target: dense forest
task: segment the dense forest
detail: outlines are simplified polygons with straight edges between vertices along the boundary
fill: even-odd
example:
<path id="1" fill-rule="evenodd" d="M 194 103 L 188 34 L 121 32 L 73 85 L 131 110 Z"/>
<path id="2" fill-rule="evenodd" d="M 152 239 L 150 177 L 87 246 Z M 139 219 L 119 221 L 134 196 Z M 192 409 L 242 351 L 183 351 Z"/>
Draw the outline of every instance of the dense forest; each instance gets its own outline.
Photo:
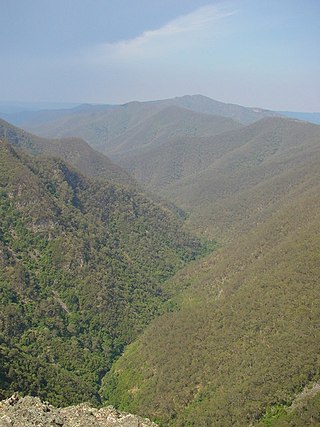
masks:
<path id="1" fill-rule="evenodd" d="M 33 158 L 22 152 L 17 153 L 8 143 L 1 141 L 0 150 L 1 213 L 0 221 L 1 344 L 0 348 L 1 364 L 0 393 L 2 398 L 16 391 L 39 396 L 60 405 L 85 401 L 99 403 L 99 384 L 102 377 L 127 344 L 139 334 L 148 322 L 166 308 L 168 296 L 162 286 L 163 282 L 187 262 L 206 252 L 208 247 L 182 230 L 181 221 L 169 210 L 160 206 L 136 190 L 110 183 L 90 180 L 57 158 Z"/>
<path id="2" fill-rule="evenodd" d="M 320 127 L 310 123 L 282 117 L 278 113 L 220 103 L 201 96 L 189 96 L 170 100 L 126 104 L 121 106 L 86 106 L 64 111 L 45 111 L 24 116 L 24 127 L 44 136 L 36 136 L 0 120 L 0 397 L 5 399 L 15 391 L 40 397 L 59 407 L 88 401 L 95 406 L 113 405 L 118 409 L 147 417 L 164 427 L 207 426 L 296 427 L 319 425 L 320 355 L 319 236 L 320 214 Z"/>
<path id="3" fill-rule="evenodd" d="M 264 417 L 275 407 L 282 406 L 288 408 L 299 393 L 320 380 L 319 347 L 320 302 L 319 297 L 319 178 L 303 198 L 286 206 L 269 221 L 228 245 L 198 264 L 196 269 L 189 267 L 176 275 L 170 287 L 181 290 L 175 298 L 179 310 L 165 314 L 151 323 L 144 333 L 129 347 L 104 380 L 104 398 L 120 407 L 154 418 L 162 425 L 189 426 L 241 426 L 260 421 L 262 426 Z"/>

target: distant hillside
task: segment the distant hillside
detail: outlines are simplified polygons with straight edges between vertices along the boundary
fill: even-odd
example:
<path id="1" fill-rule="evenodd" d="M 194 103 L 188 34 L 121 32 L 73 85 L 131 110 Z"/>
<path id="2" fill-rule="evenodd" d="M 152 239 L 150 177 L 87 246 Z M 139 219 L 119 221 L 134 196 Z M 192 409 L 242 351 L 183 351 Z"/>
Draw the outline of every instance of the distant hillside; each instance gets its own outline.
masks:
<path id="1" fill-rule="evenodd" d="M 127 158 L 132 155 L 137 156 L 144 155 L 145 149 L 157 148 L 162 145 L 170 145 L 173 139 L 180 137 L 198 137 L 211 136 L 242 127 L 240 123 L 228 118 L 206 114 L 197 113 L 187 109 L 174 106 L 170 106 L 165 108 L 137 125 L 131 128 L 125 133 L 111 141 L 107 151 L 115 159 Z"/>
<path id="2" fill-rule="evenodd" d="M 79 137 L 84 139 L 93 147 L 109 155 L 109 147 L 112 147 L 112 141 L 116 138 L 120 138 L 123 134 L 125 137 L 131 129 L 144 122 L 160 111 L 170 106 L 184 108 L 195 112 L 226 117 L 244 124 L 252 123 L 265 117 L 278 116 L 280 113 L 256 108 L 249 108 L 231 104 L 222 103 L 200 95 L 190 95 L 171 99 L 147 102 L 131 102 L 123 105 L 115 106 L 106 105 L 96 106 L 85 105 L 76 108 L 57 111 L 49 111 L 34 113 L 25 118 L 19 116 L 11 117 L 12 121 L 27 130 L 39 135 L 56 138 L 65 137 Z M 199 131 L 196 135 L 203 136 L 208 134 L 201 135 Z"/>
<path id="3" fill-rule="evenodd" d="M 177 306 L 177 310 L 157 318 L 116 363 L 103 382 L 104 399 L 124 410 L 135 411 L 156 420 L 160 425 L 180 427 L 189 426 L 212 426 L 227 427 L 255 425 L 264 426 L 315 426 L 319 420 L 319 394 L 303 402 L 302 409 L 293 405 L 302 394 L 320 380 L 320 294 L 319 290 L 320 262 L 319 242 L 320 238 L 320 157 L 311 156 L 307 141 L 305 148 L 302 139 L 300 145 L 301 156 L 305 156 L 304 165 L 297 156 L 296 176 L 286 182 L 289 176 L 270 182 L 269 192 L 272 186 L 275 194 L 284 185 L 279 202 L 270 215 L 251 225 L 250 230 L 235 238 L 218 252 L 199 263 L 191 265 L 175 276 L 169 287 L 174 296 L 172 304 Z M 251 197 L 241 201 L 249 203 L 249 209 L 241 215 L 242 222 L 250 209 L 266 211 L 274 199 L 257 186 Z M 292 175 L 297 149 L 294 144 L 273 164 L 279 166 L 289 161 Z M 221 215 L 228 214 L 226 209 Z"/>
<path id="4" fill-rule="evenodd" d="M 135 189 L 108 182 L 89 179 L 58 158 L 31 157 L 22 151 L 16 152 L 12 146 L 2 139 L 0 146 L 0 398 L 7 397 L 15 391 L 38 396 L 60 405 L 89 401 L 99 403 L 99 385 L 102 377 L 125 346 L 139 334 L 150 320 L 165 309 L 166 293 L 162 286 L 164 281 L 187 262 L 204 253 L 206 249 L 199 241 L 182 230 L 182 223 L 168 210 L 155 203 Z M 23 140 L 16 145 L 21 146 L 27 141 Z"/>
<path id="5" fill-rule="evenodd" d="M 31 157 L 22 150 L 25 146 L 37 155 L 41 139 L 5 126 L 10 145 L 4 141 L 0 146 L 0 363 L 0 397 L 8 396 L 17 388 L 26 394 L 38 395 L 59 405 L 87 401 L 113 405 L 121 410 L 146 416 L 161 426 L 276 427 L 317 425 L 319 419 L 320 349 L 320 249 L 320 126 L 299 120 L 273 116 L 272 112 L 247 111 L 238 106 L 226 107 L 230 114 L 246 114 L 247 124 L 213 114 L 215 101 L 196 96 L 145 103 L 130 103 L 123 106 L 96 108 L 83 106 L 66 117 L 42 123 L 40 127 L 54 133 L 77 130 L 87 135 L 90 143 L 111 154 L 150 192 L 183 209 L 184 224 L 170 210 L 152 200 L 133 186 L 87 178 L 60 158 Z M 186 232 L 186 228 L 217 240 L 219 249 L 202 259 L 196 259 L 208 252 L 208 246 Z M 69 152 L 66 143 L 46 140 L 50 148 L 57 144 L 60 153 Z M 210 114 L 190 110 L 189 106 L 212 109 Z"/>
<path id="6" fill-rule="evenodd" d="M 105 111 L 115 106 L 109 105 L 78 104 L 70 106 L 71 107 L 66 106 L 59 108 L 54 108 L 50 109 L 50 105 L 42 108 L 40 106 L 36 109 L 23 110 L 21 108 L 15 111 L 6 113 L 0 113 L 0 117 L 16 125 L 16 126 L 20 126 L 26 122 L 32 126 L 33 124 L 38 125 L 44 124 L 48 122 L 52 121 L 77 114 L 87 113 L 90 114 Z M 1 103 L 0 106 L 1 109 Z"/>
<path id="7" fill-rule="evenodd" d="M 1 114 L 6 114 L 13 117 L 16 115 L 27 113 L 36 112 L 41 110 L 50 109 L 51 111 L 61 109 L 70 109 L 79 106 L 79 103 L 52 102 L 16 102 L 12 101 L 10 102 L 0 101 L 0 108 Z"/>
<path id="8" fill-rule="evenodd" d="M 189 109 L 197 112 L 228 117 L 243 124 L 249 124 L 266 117 L 280 116 L 279 112 L 276 112 L 259 108 L 246 107 L 234 104 L 220 102 L 202 95 L 184 95 L 186 96 L 164 100 L 151 102 L 151 104 L 173 105 Z"/>
<path id="9" fill-rule="evenodd" d="M 68 137 L 79 137 L 84 139 L 93 147 L 101 151 L 107 151 L 110 141 L 122 134 L 132 127 L 145 120 L 159 110 L 151 107 L 143 103 L 133 102 L 120 106 L 95 106 L 85 105 L 78 108 L 56 112 L 39 112 L 26 120 L 19 120 L 19 126 L 38 135 L 55 138 Z"/>
<path id="10" fill-rule="evenodd" d="M 134 181 L 127 173 L 105 156 L 91 148 L 84 140 L 77 138 L 49 139 L 39 137 L 24 131 L 0 119 L 0 138 L 6 139 L 11 144 L 15 147 L 25 150 L 34 155 L 53 156 L 60 158 L 74 166 L 87 176 L 97 178 L 128 185 L 133 185 Z"/>
<path id="11" fill-rule="evenodd" d="M 316 124 L 320 125 L 320 113 L 316 112 L 312 113 L 298 112 L 282 111 L 281 114 L 288 117 L 310 122 Z"/>
<path id="12" fill-rule="evenodd" d="M 302 185 L 303 177 L 308 170 L 306 164 L 311 165 L 320 159 L 320 127 L 306 122 L 279 118 L 267 118 L 246 127 L 207 138 L 177 138 L 157 147 L 147 148 L 136 156 L 127 155 L 122 157 L 120 163 L 148 188 L 179 206 L 190 213 L 189 222 L 193 228 L 220 239 L 231 238 L 250 229 L 269 217 L 283 200 L 293 197 L 299 185 Z"/>

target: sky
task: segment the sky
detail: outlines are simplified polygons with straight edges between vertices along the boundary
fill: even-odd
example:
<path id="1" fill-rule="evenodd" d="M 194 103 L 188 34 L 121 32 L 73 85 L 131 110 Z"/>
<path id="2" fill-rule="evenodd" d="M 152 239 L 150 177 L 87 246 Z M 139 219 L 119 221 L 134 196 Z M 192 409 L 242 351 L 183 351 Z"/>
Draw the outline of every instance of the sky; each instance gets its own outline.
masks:
<path id="1" fill-rule="evenodd" d="M 167 98 L 189 94 L 202 94 L 221 101 L 278 110 L 305 111 L 320 111 L 320 0 L 26 0 L 0 0 L 0 101 L 25 102 L 61 102 L 118 104 L 136 100 L 142 101 Z"/>

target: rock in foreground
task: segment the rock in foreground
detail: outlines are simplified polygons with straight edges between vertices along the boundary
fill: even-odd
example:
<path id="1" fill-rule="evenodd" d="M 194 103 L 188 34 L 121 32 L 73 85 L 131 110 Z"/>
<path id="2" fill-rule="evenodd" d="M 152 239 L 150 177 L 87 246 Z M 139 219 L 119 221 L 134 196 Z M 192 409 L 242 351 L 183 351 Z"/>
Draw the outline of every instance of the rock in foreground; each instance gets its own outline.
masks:
<path id="1" fill-rule="evenodd" d="M 157 427 L 157 425 L 149 420 L 133 415 L 119 412 L 111 406 L 99 409 L 92 408 L 85 404 L 63 408 L 56 408 L 45 402 L 41 402 L 40 398 L 32 397 L 21 397 L 14 395 L 0 403 L 0 427 L 96 427 Z"/>

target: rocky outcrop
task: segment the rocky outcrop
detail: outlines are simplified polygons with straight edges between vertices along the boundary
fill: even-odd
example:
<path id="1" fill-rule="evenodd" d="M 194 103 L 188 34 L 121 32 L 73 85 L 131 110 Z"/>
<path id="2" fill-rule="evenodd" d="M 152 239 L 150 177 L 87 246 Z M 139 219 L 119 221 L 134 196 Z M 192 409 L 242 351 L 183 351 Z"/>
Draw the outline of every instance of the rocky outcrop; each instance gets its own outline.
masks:
<path id="1" fill-rule="evenodd" d="M 42 402 L 39 398 L 33 397 L 20 397 L 16 394 L 9 398 L 0 402 L 0 427 L 96 427 L 157 427 L 157 425 L 149 420 L 131 414 L 121 413 L 111 406 L 98 409 L 90 407 L 86 404 L 82 404 L 64 408 L 56 408 L 46 402 Z"/>

